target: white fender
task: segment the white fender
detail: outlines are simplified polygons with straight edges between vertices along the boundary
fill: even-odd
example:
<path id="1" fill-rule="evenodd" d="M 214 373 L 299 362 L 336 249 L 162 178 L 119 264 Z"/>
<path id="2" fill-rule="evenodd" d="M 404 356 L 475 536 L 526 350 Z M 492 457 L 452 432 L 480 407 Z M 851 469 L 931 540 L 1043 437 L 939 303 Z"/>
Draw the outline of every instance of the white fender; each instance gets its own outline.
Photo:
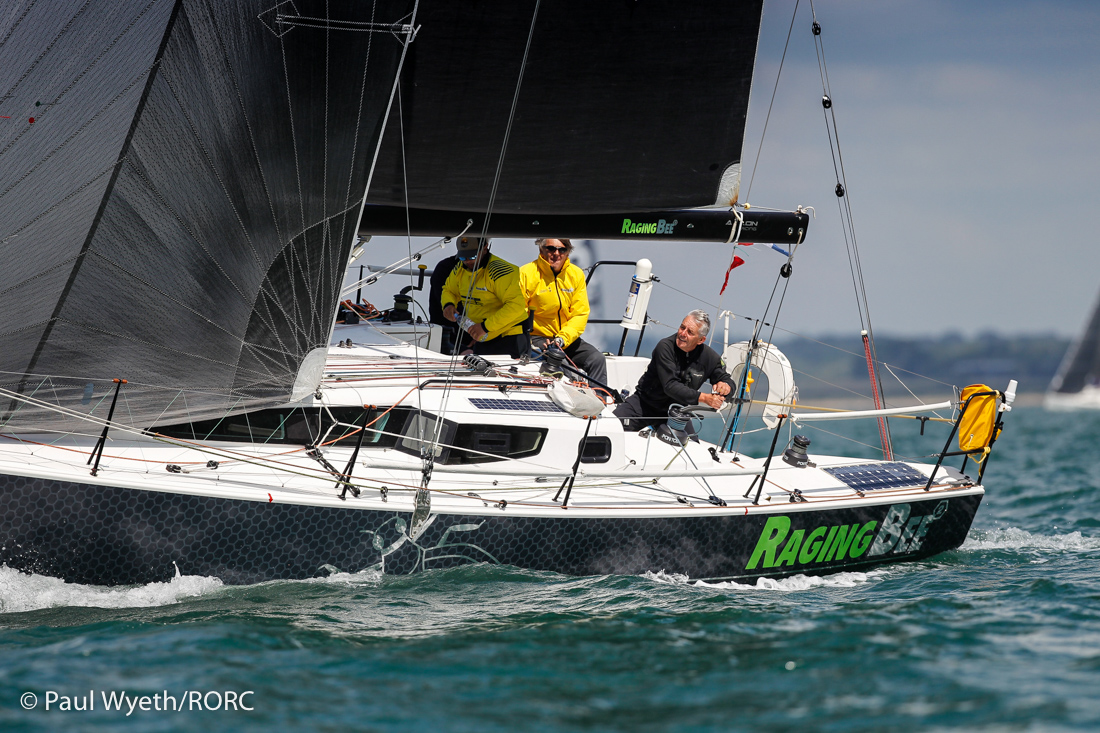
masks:
<path id="1" fill-rule="evenodd" d="M 786 356 L 774 345 L 759 341 L 751 359 L 751 366 L 761 371 L 767 377 L 769 389 L 767 401 L 775 403 L 792 404 L 797 395 L 792 366 Z M 738 383 L 749 352 L 749 342 L 745 341 L 728 345 L 722 355 L 726 369 L 732 374 L 734 383 Z M 766 405 L 763 410 L 762 419 L 769 428 L 775 428 L 779 414 L 789 412 L 789 408 L 785 408 L 774 405 Z"/>

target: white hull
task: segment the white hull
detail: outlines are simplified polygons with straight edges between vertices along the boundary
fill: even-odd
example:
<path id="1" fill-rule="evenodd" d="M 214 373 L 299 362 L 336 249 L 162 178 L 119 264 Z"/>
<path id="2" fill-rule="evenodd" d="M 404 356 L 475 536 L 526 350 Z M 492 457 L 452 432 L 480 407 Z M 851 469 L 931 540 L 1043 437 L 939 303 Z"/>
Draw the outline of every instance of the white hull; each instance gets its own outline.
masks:
<path id="1" fill-rule="evenodd" d="M 1045 395 L 1043 405 L 1046 410 L 1057 411 L 1100 410 L 1100 386 L 1092 385 L 1087 385 L 1080 392 L 1072 393 L 1049 392 Z"/>

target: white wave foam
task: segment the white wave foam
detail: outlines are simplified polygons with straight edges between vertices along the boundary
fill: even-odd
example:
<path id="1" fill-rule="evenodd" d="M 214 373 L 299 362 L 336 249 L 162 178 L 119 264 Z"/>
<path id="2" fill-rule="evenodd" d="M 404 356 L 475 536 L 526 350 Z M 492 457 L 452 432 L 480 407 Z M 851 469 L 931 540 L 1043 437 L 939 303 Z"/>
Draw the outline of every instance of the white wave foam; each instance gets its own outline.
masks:
<path id="1" fill-rule="evenodd" d="M 1080 531 L 1059 535 L 1036 535 L 1020 528 L 1009 528 L 990 530 L 972 530 L 967 539 L 961 547 L 961 551 L 998 549 L 1085 552 L 1100 549 L 1100 538 L 1082 536 Z"/>
<path id="2" fill-rule="evenodd" d="M 690 581 L 686 575 L 648 572 L 643 575 L 646 579 L 658 582 L 677 585 L 689 585 L 697 587 L 746 590 L 762 590 L 788 592 L 799 591 L 822 587 L 850 588 L 880 578 L 886 574 L 887 570 L 875 570 L 868 572 L 844 572 L 822 576 L 797 575 L 781 579 L 760 578 L 753 584 L 725 581 L 709 582 L 701 580 Z"/>
<path id="3" fill-rule="evenodd" d="M 0 613 L 12 613 L 59 607 L 131 608 L 161 606 L 176 603 L 184 599 L 205 595 L 223 587 L 222 580 L 210 577 L 177 575 L 171 581 L 117 588 L 67 583 L 57 578 L 39 575 L 31 575 L 0 565 Z"/>
<path id="4" fill-rule="evenodd" d="M 687 575 L 672 573 L 667 573 L 663 570 L 655 573 L 648 571 L 643 573 L 641 577 L 655 582 L 674 585 L 687 585 L 692 584 Z"/>
<path id="5" fill-rule="evenodd" d="M 702 581 L 695 581 L 696 586 L 718 588 L 730 588 L 748 590 L 762 590 L 788 592 L 801 591 L 822 587 L 849 588 L 864 584 L 885 575 L 885 570 L 866 572 L 844 572 L 822 576 L 797 575 L 781 579 L 759 578 L 753 585 L 728 581 L 713 583 Z"/>
<path id="6" fill-rule="evenodd" d="M 325 576 L 305 579 L 299 582 L 354 585 L 366 584 L 377 585 L 383 580 L 384 574 L 379 566 L 372 566 L 357 572 L 344 572 L 330 565 L 322 566 L 329 574 Z"/>

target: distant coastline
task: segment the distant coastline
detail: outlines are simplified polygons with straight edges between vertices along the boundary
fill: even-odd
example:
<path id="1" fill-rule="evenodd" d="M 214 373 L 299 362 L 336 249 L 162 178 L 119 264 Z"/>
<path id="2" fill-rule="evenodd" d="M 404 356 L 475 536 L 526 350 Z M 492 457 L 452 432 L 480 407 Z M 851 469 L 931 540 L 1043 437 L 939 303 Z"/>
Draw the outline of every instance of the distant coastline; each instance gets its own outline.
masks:
<path id="1" fill-rule="evenodd" d="M 876 338 L 877 357 L 890 368 L 879 370 L 888 403 L 898 405 L 911 404 L 914 394 L 923 401 L 936 401 L 950 398 L 952 387 L 980 383 L 1003 390 L 1012 378 L 1018 381 L 1017 404 L 1024 406 L 1038 405 L 1071 342 L 1071 338 L 1050 334 L 1026 334 L 1008 335 L 985 333 L 972 337 L 951 333 L 932 337 L 907 337 L 880 335 Z M 858 334 L 832 334 L 808 337 L 777 336 L 776 343 L 793 365 L 801 403 L 834 406 L 854 407 L 864 400 L 870 401 L 870 390 L 862 344 Z M 660 336 L 648 333 L 638 355 L 648 356 Z M 615 347 L 605 335 L 604 348 Z M 719 333 L 716 348 L 722 348 Z M 634 348 L 628 348 L 625 353 L 632 354 Z"/>
<path id="2" fill-rule="evenodd" d="M 987 333 L 971 338 L 952 333 L 936 337 L 910 338 L 880 335 L 876 340 L 878 360 L 889 366 L 879 374 L 888 403 L 904 404 L 912 399 L 910 391 L 920 397 L 944 398 L 952 387 L 980 383 L 1002 389 L 1013 379 L 1018 381 L 1019 405 L 1039 403 L 1072 340 L 1051 334 L 1004 335 Z M 786 339 L 777 343 L 795 367 L 802 400 L 806 402 L 869 394 L 866 364 L 859 337 L 828 335 L 814 339 Z"/>

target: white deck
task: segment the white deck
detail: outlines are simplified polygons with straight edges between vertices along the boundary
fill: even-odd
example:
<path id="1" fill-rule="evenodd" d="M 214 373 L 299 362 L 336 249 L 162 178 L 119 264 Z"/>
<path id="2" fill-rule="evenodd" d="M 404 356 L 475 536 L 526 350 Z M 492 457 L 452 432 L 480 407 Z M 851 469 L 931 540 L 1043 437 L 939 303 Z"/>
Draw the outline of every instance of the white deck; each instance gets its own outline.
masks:
<path id="1" fill-rule="evenodd" d="M 505 392 L 493 384 L 450 386 L 423 384 L 428 379 L 476 379 L 459 361 L 385 336 L 367 324 L 337 328 L 334 343 L 353 338 L 353 347 L 332 347 L 318 401 L 311 395 L 300 406 L 406 406 L 445 416 L 453 422 L 544 427 L 548 430 L 541 452 L 529 458 L 462 466 L 437 466 L 429 484 L 433 513 L 535 516 L 651 517 L 808 511 L 983 493 L 951 467 L 942 467 L 930 492 L 917 488 L 869 490 L 862 495 L 821 469 L 828 467 L 877 463 L 863 459 L 811 455 L 818 468 L 793 468 L 774 456 L 757 506 L 744 497 L 765 460 L 741 456 L 736 464 L 719 452 L 717 463 L 705 443 L 691 443 L 682 450 L 649 436 L 624 432 L 610 405 L 592 425 L 590 436 L 606 436 L 611 442 L 611 459 L 604 463 L 581 463 L 567 509 L 553 498 L 574 464 L 587 421 L 567 413 L 477 407 L 470 398 L 492 398 L 508 405 L 553 404 L 540 382 L 537 364 L 522 365 L 508 359 L 492 358 L 506 378 L 527 381 Z M 361 496 L 339 500 L 335 477 L 299 445 L 216 442 L 195 442 L 137 435 L 115 428 L 110 434 L 95 478 L 86 464 L 96 437 L 84 436 L 29 435 L 0 437 L 0 472 L 48 479 L 264 502 L 410 512 L 421 477 L 420 458 L 400 450 L 363 447 L 352 473 Z M 353 447 L 342 445 L 321 448 L 326 461 L 343 471 Z M 932 466 L 909 464 L 927 477 Z M 728 503 L 720 507 L 707 500 L 713 494 Z M 180 466 L 186 473 L 169 473 L 168 465 Z M 790 503 L 795 489 L 806 501 Z"/>

